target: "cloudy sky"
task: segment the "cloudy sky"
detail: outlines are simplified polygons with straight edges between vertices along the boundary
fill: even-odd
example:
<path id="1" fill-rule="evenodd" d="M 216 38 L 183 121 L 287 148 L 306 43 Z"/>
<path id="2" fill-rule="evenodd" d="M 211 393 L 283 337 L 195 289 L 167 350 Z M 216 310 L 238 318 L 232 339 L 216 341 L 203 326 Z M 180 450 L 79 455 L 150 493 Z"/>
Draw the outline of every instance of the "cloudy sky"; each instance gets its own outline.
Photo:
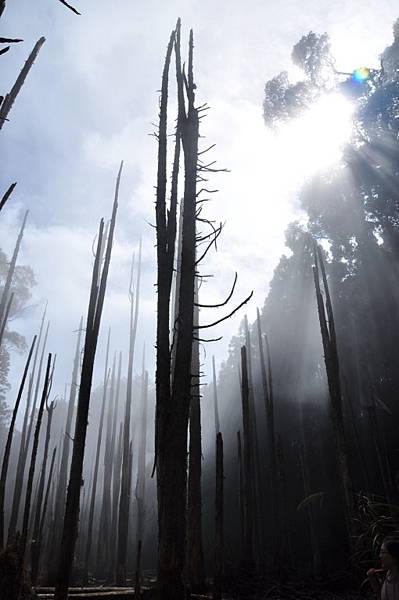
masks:
<path id="1" fill-rule="evenodd" d="M 152 133 L 157 119 L 160 79 L 167 40 L 178 16 L 182 17 L 184 41 L 192 26 L 195 38 L 195 74 L 198 104 L 206 102 L 212 107 L 202 126 L 203 147 L 217 143 L 210 157 L 231 172 L 216 175 L 211 185 L 220 190 L 208 208 L 210 218 L 227 223 L 217 251 L 204 267 L 213 276 L 203 293 L 207 301 L 221 301 L 238 270 L 237 302 L 254 289 L 254 298 L 246 312 L 253 320 L 257 305 L 262 307 L 273 271 L 284 248 L 284 231 L 289 221 L 301 217 L 297 197 L 303 178 L 337 158 L 344 114 L 334 115 L 332 106 L 315 120 L 295 124 L 275 137 L 265 128 L 261 114 L 264 83 L 281 70 L 288 70 L 294 81 L 298 74 L 289 61 L 292 47 L 307 31 L 329 32 L 338 69 L 350 71 L 358 66 L 378 66 L 378 56 L 391 41 L 391 27 L 399 12 L 395 0 L 358 0 L 352 3 L 342 0 L 282 0 L 278 3 L 264 0 L 112 0 L 76 0 L 75 5 L 83 14 L 79 18 L 55 0 L 10 0 L 0 23 L 2 36 L 21 37 L 25 40 L 1 59 L 0 91 L 8 91 L 36 40 L 44 34 L 46 42 L 0 136 L 0 186 L 3 191 L 14 180 L 19 186 L 0 218 L 0 247 L 10 255 L 24 210 L 29 209 L 29 220 L 19 263 L 32 266 L 38 283 L 33 291 L 32 306 L 13 325 L 30 340 L 39 325 L 41 311 L 47 299 L 50 322 L 49 350 L 59 354 L 54 392 L 61 393 L 70 376 L 74 335 L 81 314 L 86 314 L 92 263 L 92 245 L 100 218 L 110 214 L 116 172 L 121 158 L 125 161 L 116 236 L 98 356 L 98 370 L 102 364 L 107 326 L 112 326 L 111 348 L 126 351 L 129 308 L 127 294 L 131 255 L 143 237 L 143 276 L 138 348 L 146 341 L 148 360 L 153 367 L 155 324 L 155 258 L 153 221 L 157 145 Z M 219 364 L 226 357 L 228 344 L 244 312 L 215 329 L 213 336 L 224 335 L 223 341 L 207 347 L 206 370 L 213 352 Z M 24 357 L 14 357 L 11 379 L 18 379 Z"/>

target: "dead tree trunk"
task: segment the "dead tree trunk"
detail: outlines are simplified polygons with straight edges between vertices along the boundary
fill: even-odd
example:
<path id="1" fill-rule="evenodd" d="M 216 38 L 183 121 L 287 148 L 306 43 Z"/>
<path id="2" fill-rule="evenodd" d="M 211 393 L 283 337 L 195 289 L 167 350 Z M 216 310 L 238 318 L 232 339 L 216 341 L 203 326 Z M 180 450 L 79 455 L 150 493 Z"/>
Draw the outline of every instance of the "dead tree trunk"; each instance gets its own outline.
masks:
<path id="1" fill-rule="evenodd" d="M 111 525 L 111 538 L 110 542 L 111 558 L 109 569 L 109 581 L 115 581 L 117 548 L 117 530 L 118 518 L 119 498 L 119 494 L 121 486 L 122 454 L 123 456 L 123 424 L 121 421 L 117 443 L 117 449 L 115 463 L 114 467 L 113 486 L 112 518 Z"/>
<path id="2" fill-rule="evenodd" d="M 252 369 L 252 359 L 251 340 L 247 315 L 244 315 L 244 321 L 247 356 L 247 371 L 249 391 L 250 424 L 252 435 L 252 450 L 253 454 L 252 461 L 254 473 L 253 487 L 254 511 L 254 530 L 255 556 L 258 567 L 262 561 L 264 541 L 263 534 L 262 489 L 262 481 L 260 465 L 260 459 L 258 439 L 256 417 L 255 401 L 253 384 Z"/>
<path id="3" fill-rule="evenodd" d="M 3 209 L 7 201 L 11 195 L 17 184 L 16 182 L 15 182 L 11 184 L 6 191 L 0 201 L 0 211 Z"/>
<path id="4" fill-rule="evenodd" d="M 72 423 L 76 398 L 79 382 L 80 355 L 81 339 L 83 328 L 83 315 L 80 320 L 74 358 L 68 405 L 67 417 L 63 439 L 61 460 L 58 472 L 59 472 L 58 484 L 56 490 L 56 495 L 54 511 L 54 525 L 51 532 L 51 550 L 49 558 L 49 574 L 51 579 L 55 576 L 57 555 L 57 549 L 59 545 L 62 525 L 62 520 L 64 515 L 67 487 L 68 467 L 71 441 Z"/>
<path id="5" fill-rule="evenodd" d="M 196 259 L 196 219 L 202 209 L 197 191 L 197 181 L 206 181 L 204 174 L 215 170 L 199 161 L 198 145 L 200 108 L 195 108 L 195 86 L 193 72 L 193 33 L 190 34 L 187 76 L 182 68 L 180 52 L 180 19 L 169 41 L 162 79 L 160 107 L 156 213 L 157 261 L 157 338 L 155 464 L 157 475 L 158 523 L 159 540 L 158 549 L 158 591 L 160 600 L 172 599 L 181 600 L 186 596 L 186 570 L 187 442 L 191 380 L 192 343 L 195 331 L 213 326 L 232 315 L 248 298 L 226 317 L 208 325 L 194 326 L 194 284 L 197 267 L 221 232 L 222 226 L 209 235 L 201 237 L 202 241 L 209 240 L 207 248 L 200 258 Z M 183 148 L 184 158 L 184 192 L 182 218 L 182 240 L 177 322 L 173 334 L 173 361 L 169 335 L 171 293 L 176 237 L 176 217 L 180 140 Z M 167 115 L 169 68 L 173 46 L 176 60 L 178 111 L 175 154 L 172 174 L 170 207 L 166 209 L 167 167 Z"/>
<path id="6" fill-rule="evenodd" d="M 212 357 L 212 363 L 213 381 L 214 403 L 215 426 L 215 439 L 216 441 L 217 436 L 220 431 L 220 426 L 219 411 L 217 393 L 217 385 L 216 374 L 215 359 L 213 355 Z"/>
<path id="7" fill-rule="evenodd" d="M 244 480 L 243 457 L 241 437 L 241 433 L 239 430 L 237 433 L 237 441 L 238 475 L 239 503 L 240 525 L 240 529 L 241 551 L 241 555 L 244 556 L 245 544 L 245 493 Z"/>
<path id="8" fill-rule="evenodd" d="M 97 439 L 93 478 L 88 523 L 88 528 L 86 538 L 86 544 L 84 568 L 84 579 L 86 584 L 88 579 L 89 565 L 91 550 L 93 531 L 94 513 L 96 498 L 98 473 L 102 440 L 105 408 L 106 403 L 108 382 L 109 377 L 108 364 L 109 356 L 110 334 L 111 332 L 109 328 L 107 341 L 105 367 L 103 385 L 102 401 Z"/>
<path id="9" fill-rule="evenodd" d="M 278 476 L 279 478 L 279 489 L 280 517 L 279 524 L 280 528 L 279 553 L 279 558 L 278 571 L 280 576 L 284 576 L 285 572 L 292 563 L 291 525 L 290 521 L 288 503 L 288 495 L 285 462 L 283 444 L 281 436 L 278 436 L 277 443 Z"/>
<path id="10" fill-rule="evenodd" d="M 39 528 L 37 553 L 38 555 L 38 564 L 37 568 L 39 574 L 40 571 L 40 560 L 42 555 L 42 551 L 41 553 L 43 542 L 44 524 L 46 520 L 47 509 L 49 501 L 53 473 L 57 447 L 54 447 L 51 462 L 50 467 L 44 499 L 43 506 Z M 48 555 L 47 553 L 47 558 L 49 558 Z M 51 507 L 51 501 L 50 504 Z"/>
<path id="11" fill-rule="evenodd" d="M 96 257 L 94 262 L 92 282 L 87 321 L 81 378 L 79 393 L 72 457 L 60 553 L 58 574 L 55 595 L 55 600 L 67 600 L 69 582 L 73 561 L 79 515 L 79 504 L 87 426 L 87 422 L 91 391 L 93 370 L 106 287 L 108 272 L 110 263 L 118 200 L 122 163 L 117 178 L 114 203 L 103 268 L 101 271 L 100 255 L 104 226 L 103 220 L 101 220 L 99 231 Z"/>
<path id="12" fill-rule="evenodd" d="M 187 86 L 187 115 L 184 103 L 183 76 L 180 61 L 180 22 L 176 31 L 172 33 L 168 48 L 162 84 L 159 136 L 158 179 L 156 209 L 158 272 L 157 370 L 156 460 L 157 474 L 159 541 L 158 566 L 158 587 L 160 600 L 174 597 L 178 600 L 185 597 L 186 513 L 187 489 L 187 434 L 191 380 L 195 263 L 196 180 L 197 172 L 199 124 L 198 111 L 194 106 L 193 51 L 193 37 L 191 31 L 190 36 Z M 181 135 L 184 154 L 185 180 L 184 185 L 184 198 L 178 328 L 175 338 L 176 352 L 172 374 L 171 367 L 169 341 L 169 320 L 170 298 L 176 228 L 176 197 L 166 219 L 166 160 L 168 72 L 173 45 L 175 43 L 178 87 L 178 108 L 177 143 Z M 173 171 L 177 182 L 178 163 Z"/>
<path id="13" fill-rule="evenodd" d="M 19 252 L 29 211 L 26 211 L 23 220 L 10 263 L 0 303 L 0 329 L 3 328 L 3 324 L 5 320 L 5 315 L 7 304 L 8 304 L 11 287 Z"/>
<path id="14" fill-rule="evenodd" d="M 120 480 L 122 453 L 122 430 L 120 427 L 119 435 L 117 431 L 118 409 L 122 364 L 122 355 L 120 351 L 118 362 L 118 368 L 117 381 L 113 414 L 113 418 L 111 440 L 111 447 L 110 454 L 115 457 L 113 462 L 112 485 L 112 501 L 111 520 L 109 545 L 110 557 L 109 564 L 107 570 L 108 580 L 113 582 L 115 581 L 116 559 L 117 527 L 117 521 L 119 501 Z"/>
<path id="15" fill-rule="evenodd" d="M 276 560 L 278 556 L 278 542 L 279 536 L 278 531 L 279 527 L 278 476 L 274 412 L 274 401 L 271 358 L 267 337 L 265 335 L 267 361 L 266 359 L 259 311 L 257 308 L 257 322 L 259 353 L 262 384 L 266 419 L 268 466 L 267 472 L 269 483 L 269 492 L 267 496 L 270 518 L 268 523 L 271 541 L 269 554 L 271 558 L 271 568 L 274 569 Z"/>
<path id="16" fill-rule="evenodd" d="M 244 446 L 244 522 L 245 526 L 244 553 L 244 562 L 249 568 L 253 568 L 254 562 L 254 505 L 253 492 L 254 488 L 253 483 L 254 474 L 253 463 L 252 438 L 251 423 L 249 400 L 249 391 L 247 365 L 246 346 L 241 346 L 241 390 L 242 404 L 243 424 Z"/>
<path id="17" fill-rule="evenodd" d="M 141 403 L 141 414 L 140 423 L 141 431 L 139 440 L 138 457 L 138 467 L 136 489 L 137 515 L 136 542 L 137 553 L 136 568 L 136 597 L 140 590 L 140 562 L 139 557 L 141 554 L 141 550 L 144 539 L 144 535 L 146 514 L 146 475 L 145 471 L 146 461 L 147 431 L 147 415 L 148 393 L 148 373 L 145 369 L 144 352 L 143 354 L 142 384 Z"/>
<path id="18" fill-rule="evenodd" d="M 47 326 L 39 364 L 39 369 L 36 384 L 33 403 L 26 435 L 22 437 L 20 451 L 18 460 L 11 513 L 8 532 L 8 545 L 14 540 L 17 526 L 24 479 L 25 468 L 32 434 L 35 417 L 37 401 L 40 387 L 40 380 L 44 357 L 44 353 L 48 334 L 48 326 Z M 33 388 L 33 384 L 34 370 L 36 366 L 37 353 L 35 355 L 34 363 L 28 391 L 28 397 L 27 404 L 30 404 L 30 400 Z M 42 325 L 41 328 L 36 353 L 39 349 L 40 340 L 42 329 Z M 24 441 L 23 447 L 22 440 Z M 44 311 L 43 319 L 45 314 Z"/>
<path id="19" fill-rule="evenodd" d="M 10 92 L 6 94 L 0 106 L 0 129 L 2 128 L 12 107 L 17 96 L 20 91 L 31 68 L 41 48 L 45 41 L 45 37 L 41 37 L 36 43 L 33 49 L 15 82 Z"/>
<path id="20" fill-rule="evenodd" d="M 43 458 L 36 503 L 36 508 L 33 529 L 33 537 L 31 547 L 31 577 L 32 585 L 36 586 L 37 577 L 38 573 L 39 559 L 40 533 L 40 525 L 42 510 L 42 505 L 45 488 L 45 479 L 47 464 L 48 451 L 51 433 L 51 429 L 53 414 L 55 407 L 54 401 L 48 405 L 46 401 L 47 417 L 47 424 Z"/>
<path id="21" fill-rule="evenodd" d="M 11 447 L 17 413 L 18 411 L 28 371 L 37 336 L 35 335 L 31 346 L 25 366 L 12 416 L 11 422 L 9 427 L 3 460 L 0 481 L 0 550 L 4 545 L 4 511 L 5 493 L 7 477 Z"/>
<path id="22" fill-rule="evenodd" d="M 346 522 L 348 549 L 352 549 L 353 519 L 354 503 L 353 486 L 349 468 L 349 454 L 344 425 L 339 363 L 334 318 L 331 300 L 324 263 L 321 251 L 315 243 L 315 250 L 314 257 L 315 263 L 313 270 L 319 320 L 324 353 L 324 357 L 327 375 L 330 403 L 330 413 L 332 422 L 340 481 L 342 502 Z M 325 305 L 320 286 L 319 265 L 320 265 L 325 295 Z"/>
<path id="23" fill-rule="evenodd" d="M 27 486 L 21 536 L 18 550 L 21 569 L 23 564 L 27 542 L 29 521 L 33 483 L 37 454 L 41 424 L 45 403 L 47 399 L 51 385 L 51 374 L 50 376 L 52 355 L 50 353 L 48 357 L 46 372 L 43 389 L 35 430 L 30 465 Z"/>
<path id="24" fill-rule="evenodd" d="M 216 442 L 216 483 L 215 506 L 215 564 L 213 600 L 222 600 L 223 567 L 224 539 L 223 514 L 223 506 L 224 502 L 223 491 L 223 482 L 224 478 L 223 469 L 223 443 L 222 434 L 218 432 Z"/>
<path id="25" fill-rule="evenodd" d="M 0 327 L 0 349 L 1 347 L 6 329 L 7 322 L 8 320 L 12 305 L 14 297 L 14 293 L 11 293 L 5 310 L 4 317 L 3 321 Z"/>
<path id="26" fill-rule="evenodd" d="M 187 522 L 188 577 L 191 592 L 203 593 L 205 586 L 205 579 L 202 534 L 202 516 L 201 463 L 202 459 L 201 438 L 200 379 L 200 367 L 199 342 L 194 339 L 193 344 L 192 369 L 193 382 L 190 402 L 189 429 L 189 464 L 188 487 Z M 199 310 L 196 306 L 194 316 L 196 325 L 198 325 Z M 198 303 L 198 284 L 196 280 L 195 289 L 195 296 Z"/>
<path id="27" fill-rule="evenodd" d="M 132 263 L 131 276 L 129 285 L 130 317 L 129 356 L 128 360 L 127 391 L 125 411 L 121 486 L 119 500 L 118 533 L 116 573 L 116 585 L 123 586 L 126 582 L 127 546 L 129 526 L 129 514 L 131 486 L 131 474 L 128 470 L 130 458 L 130 453 L 129 448 L 131 444 L 130 435 L 131 406 L 132 402 L 133 370 L 134 355 L 137 327 L 138 318 L 140 283 L 141 257 L 141 241 L 140 246 L 137 275 L 135 295 L 133 288 L 133 275 L 134 259 Z"/>
<path id="28" fill-rule="evenodd" d="M 307 509 L 309 529 L 309 534 L 312 559 L 312 575 L 315 577 L 321 577 L 321 567 L 322 567 L 317 525 L 315 515 L 315 510 L 312 504 Z M 299 455 L 303 482 L 304 494 L 305 498 L 308 498 L 312 493 L 311 488 L 309 470 L 306 451 L 306 446 L 304 436 L 299 446 Z"/>
<path id="29" fill-rule="evenodd" d="M 97 547 L 97 555 L 96 564 L 97 572 L 100 576 L 104 573 L 109 562 L 109 542 L 110 528 L 111 506 L 111 490 L 110 483 L 112 480 L 112 467 L 114 459 L 113 451 L 111 454 L 112 417 L 115 399 L 115 380 L 116 354 L 114 354 L 110 387 L 110 397 L 108 405 L 106 431 L 105 450 L 103 456 L 103 486 L 101 508 Z"/>

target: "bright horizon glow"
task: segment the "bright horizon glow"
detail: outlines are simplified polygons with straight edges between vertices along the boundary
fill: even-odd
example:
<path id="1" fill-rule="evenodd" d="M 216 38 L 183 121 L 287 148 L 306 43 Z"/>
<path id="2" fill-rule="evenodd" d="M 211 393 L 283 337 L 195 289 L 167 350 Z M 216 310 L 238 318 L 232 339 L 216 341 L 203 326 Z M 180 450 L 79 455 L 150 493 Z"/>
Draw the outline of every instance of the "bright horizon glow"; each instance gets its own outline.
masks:
<path id="1" fill-rule="evenodd" d="M 299 181 L 340 161 L 345 144 L 349 142 L 352 134 L 354 105 L 350 102 L 340 93 L 334 92 L 323 95 L 308 111 L 301 116 L 280 128 L 277 135 L 277 141 L 280 153 L 285 157 L 285 165 L 289 165 L 289 177 Z"/>

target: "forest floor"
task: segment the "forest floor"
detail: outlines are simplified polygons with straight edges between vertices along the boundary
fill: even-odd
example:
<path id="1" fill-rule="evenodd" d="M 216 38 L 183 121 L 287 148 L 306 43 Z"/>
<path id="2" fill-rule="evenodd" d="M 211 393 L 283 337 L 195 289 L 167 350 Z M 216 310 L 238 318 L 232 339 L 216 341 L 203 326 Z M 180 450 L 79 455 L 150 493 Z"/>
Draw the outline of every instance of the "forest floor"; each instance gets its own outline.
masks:
<path id="1" fill-rule="evenodd" d="M 273 600 L 364 600 L 373 598 L 373 596 L 368 590 L 362 593 L 352 590 L 336 592 L 331 592 L 327 590 L 313 589 L 305 586 L 276 584 L 266 589 L 252 589 L 248 586 L 223 594 L 223 600 L 264 600 L 268 599 Z M 89 587 L 85 588 L 70 588 L 70 598 L 74 600 L 133 600 L 135 597 L 134 588 Z M 43 600 L 52 600 L 54 592 L 52 588 L 37 588 L 36 593 L 36 598 Z M 142 600 L 152 600 L 155 596 L 155 590 L 150 588 L 144 588 L 141 595 Z M 211 600 L 212 593 L 201 595 L 191 594 L 191 600 Z"/>

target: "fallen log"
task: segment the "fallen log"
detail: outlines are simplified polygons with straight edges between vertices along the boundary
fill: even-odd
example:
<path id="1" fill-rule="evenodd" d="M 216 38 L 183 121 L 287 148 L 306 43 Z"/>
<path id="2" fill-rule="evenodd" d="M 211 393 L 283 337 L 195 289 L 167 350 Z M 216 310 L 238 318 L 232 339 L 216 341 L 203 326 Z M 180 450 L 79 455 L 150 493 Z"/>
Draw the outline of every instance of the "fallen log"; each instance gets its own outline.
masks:
<path id="1" fill-rule="evenodd" d="M 75 600 L 105 600 L 109 598 L 111 600 L 125 600 L 129 599 L 134 600 L 135 596 L 135 591 L 131 589 L 127 590 L 92 592 L 72 593 L 72 591 L 68 591 L 68 598 Z M 40 600 L 54 600 L 54 592 L 50 593 L 43 593 L 45 594 L 38 593 L 37 595 Z"/>

